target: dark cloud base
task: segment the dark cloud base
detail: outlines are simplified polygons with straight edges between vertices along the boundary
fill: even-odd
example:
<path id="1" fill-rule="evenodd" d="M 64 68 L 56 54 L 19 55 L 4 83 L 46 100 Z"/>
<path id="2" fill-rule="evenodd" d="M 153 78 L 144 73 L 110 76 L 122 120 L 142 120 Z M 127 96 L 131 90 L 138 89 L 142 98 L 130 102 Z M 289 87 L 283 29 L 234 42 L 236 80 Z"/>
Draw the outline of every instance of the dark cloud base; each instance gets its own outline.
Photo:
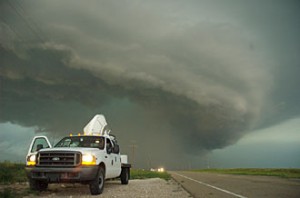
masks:
<path id="1" fill-rule="evenodd" d="M 70 58 L 70 53 L 66 51 L 58 51 L 33 48 L 26 51 L 26 58 L 20 58 L 14 52 L 1 48 L 1 97 L 0 101 L 1 111 L 0 122 L 11 122 L 23 126 L 36 126 L 38 131 L 43 131 L 55 134 L 65 135 L 72 131 L 79 132 L 92 116 L 97 113 L 105 113 L 108 117 L 108 122 L 113 124 L 112 128 L 119 134 L 126 130 L 126 135 L 120 135 L 123 141 L 127 143 L 133 139 L 140 143 L 141 158 L 143 158 L 142 153 L 161 150 L 161 159 L 167 155 L 172 155 L 162 151 L 166 150 L 170 152 L 175 151 L 191 154 L 199 154 L 206 150 L 221 148 L 234 142 L 242 136 L 243 132 L 247 127 L 247 120 L 230 119 L 230 109 L 220 106 L 202 106 L 184 97 L 153 88 L 144 88 L 130 89 L 115 85 L 111 85 L 88 71 L 72 68 L 66 65 Z M 152 138 L 160 142 L 154 150 L 150 144 L 148 148 L 143 148 L 143 142 Z M 127 118 L 122 117 L 117 114 L 124 115 L 124 112 L 118 112 L 113 106 L 124 106 Z M 143 119 L 142 123 L 138 123 L 135 119 Z M 165 142 L 166 138 L 171 138 L 171 141 Z M 137 113 L 137 109 L 146 113 Z M 118 104 L 125 100 L 129 101 L 122 104 Z"/>

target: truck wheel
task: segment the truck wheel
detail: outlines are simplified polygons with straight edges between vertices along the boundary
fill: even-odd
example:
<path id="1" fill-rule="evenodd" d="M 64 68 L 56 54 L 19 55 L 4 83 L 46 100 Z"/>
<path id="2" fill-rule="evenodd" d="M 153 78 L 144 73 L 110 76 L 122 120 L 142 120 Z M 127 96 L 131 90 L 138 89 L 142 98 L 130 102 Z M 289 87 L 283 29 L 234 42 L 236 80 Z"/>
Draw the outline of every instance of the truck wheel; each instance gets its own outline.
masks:
<path id="1" fill-rule="evenodd" d="M 121 177 L 121 184 L 128 184 L 129 178 L 129 168 L 122 168 L 121 174 L 120 179 Z"/>
<path id="2" fill-rule="evenodd" d="M 42 181 L 30 179 L 29 181 L 30 187 L 31 190 L 35 190 L 42 191 L 46 190 L 48 186 L 48 183 L 46 181 Z"/>
<path id="3" fill-rule="evenodd" d="M 103 167 L 100 167 L 96 178 L 90 182 L 90 191 L 92 195 L 98 195 L 102 193 L 103 192 L 105 179 L 104 171 Z"/>

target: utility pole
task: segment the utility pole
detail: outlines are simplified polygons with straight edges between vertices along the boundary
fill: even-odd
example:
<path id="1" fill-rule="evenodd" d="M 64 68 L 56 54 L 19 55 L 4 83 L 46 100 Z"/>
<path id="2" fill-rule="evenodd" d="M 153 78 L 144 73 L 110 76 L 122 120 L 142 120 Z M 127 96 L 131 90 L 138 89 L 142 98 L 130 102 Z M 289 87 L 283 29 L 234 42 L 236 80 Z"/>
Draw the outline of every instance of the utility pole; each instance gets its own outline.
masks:
<path id="1" fill-rule="evenodd" d="M 135 141 L 131 141 L 132 143 L 132 144 L 128 146 L 131 148 L 132 154 L 132 164 L 131 162 L 133 168 L 135 164 L 135 149 L 137 148 L 137 144 L 136 146 Z"/>

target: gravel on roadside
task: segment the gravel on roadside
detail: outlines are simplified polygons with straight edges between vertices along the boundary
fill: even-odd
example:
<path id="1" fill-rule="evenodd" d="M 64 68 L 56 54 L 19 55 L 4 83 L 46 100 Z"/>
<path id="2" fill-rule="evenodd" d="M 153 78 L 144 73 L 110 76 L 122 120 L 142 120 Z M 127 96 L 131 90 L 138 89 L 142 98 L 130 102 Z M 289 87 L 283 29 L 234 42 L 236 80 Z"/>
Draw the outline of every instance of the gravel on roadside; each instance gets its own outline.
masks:
<path id="1" fill-rule="evenodd" d="M 128 185 L 121 185 L 119 181 L 106 181 L 104 190 L 101 195 L 95 196 L 90 195 L 89 187 L 88 185 L 74 184 L 50 184 L 47 191 L 42 192 L 35 194 L 31 194 L 24 197 L 29 198 L 43 197 L 46 198 L 62 197 L 67 198 L 93 198 L 97 197 L 106 198 L 126 198 L 130 197 L 151 198 L 189 198 L 192 196 L 187 192 L 176 182 L 172 179 L 168 181 L 158 178 L 153 178 L 151 179 L 146 179 L 140 180 L 138 179 L 134 180 L 130 180 Z"/>

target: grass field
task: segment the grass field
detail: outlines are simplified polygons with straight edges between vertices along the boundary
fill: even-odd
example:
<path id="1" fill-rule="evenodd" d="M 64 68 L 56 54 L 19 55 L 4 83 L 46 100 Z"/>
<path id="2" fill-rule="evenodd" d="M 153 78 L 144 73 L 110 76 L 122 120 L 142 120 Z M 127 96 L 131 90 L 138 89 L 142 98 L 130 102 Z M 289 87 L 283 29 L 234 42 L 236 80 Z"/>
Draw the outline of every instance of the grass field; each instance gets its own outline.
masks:
<path id="1" fill-rule="evenodd" d="M 156 178 L 161 178 L 167 180 L 169 180 L 171 178 L 170 174 L 169 174 L 166 172 L 155 172 L 147 170 L 142 170 L 132 169 L 130 173 L 130 179 L 139 179 Z"/>
<path id="2" fill-rule="evenodd" d="M 247 175 L 251 175 L 270 176 L 276 176 L 284 178 L 300 178 L 300 169 L 256 169 L 252 168 L 248 169 L 244 168 L 246 169 L 207 169 L 193 170 L 191 171 L 200 172 L 206 172 L 215 173 L 228 174 Z"/>
<path id="3" fill-rule="evenodd" d="M 0 162 L 0 184 L 8 184 L 18 182 L 23 182 L 27 181 L 27 180 L 24 167 L 25 167 L 25 164 L 16 163 L 12 163 L 7 161 L 3 162 Z"/>
<path id="4" fill-rule="evenodd" d="M 25 167 L 25 164 L 15 163 L 13 163 L 6 161 L 2 162 L 0 162 L 0 184 L 3 185 L 0 189 L 0 197 L 11 198 L 17 198 L 25 196 L 30 194 L 31 192 L 29 189 L 17 190 L 13 188 L 11 184 L 17 183 L 20 182 L 26 182 L 27 180 L 24 167 Z"/>

